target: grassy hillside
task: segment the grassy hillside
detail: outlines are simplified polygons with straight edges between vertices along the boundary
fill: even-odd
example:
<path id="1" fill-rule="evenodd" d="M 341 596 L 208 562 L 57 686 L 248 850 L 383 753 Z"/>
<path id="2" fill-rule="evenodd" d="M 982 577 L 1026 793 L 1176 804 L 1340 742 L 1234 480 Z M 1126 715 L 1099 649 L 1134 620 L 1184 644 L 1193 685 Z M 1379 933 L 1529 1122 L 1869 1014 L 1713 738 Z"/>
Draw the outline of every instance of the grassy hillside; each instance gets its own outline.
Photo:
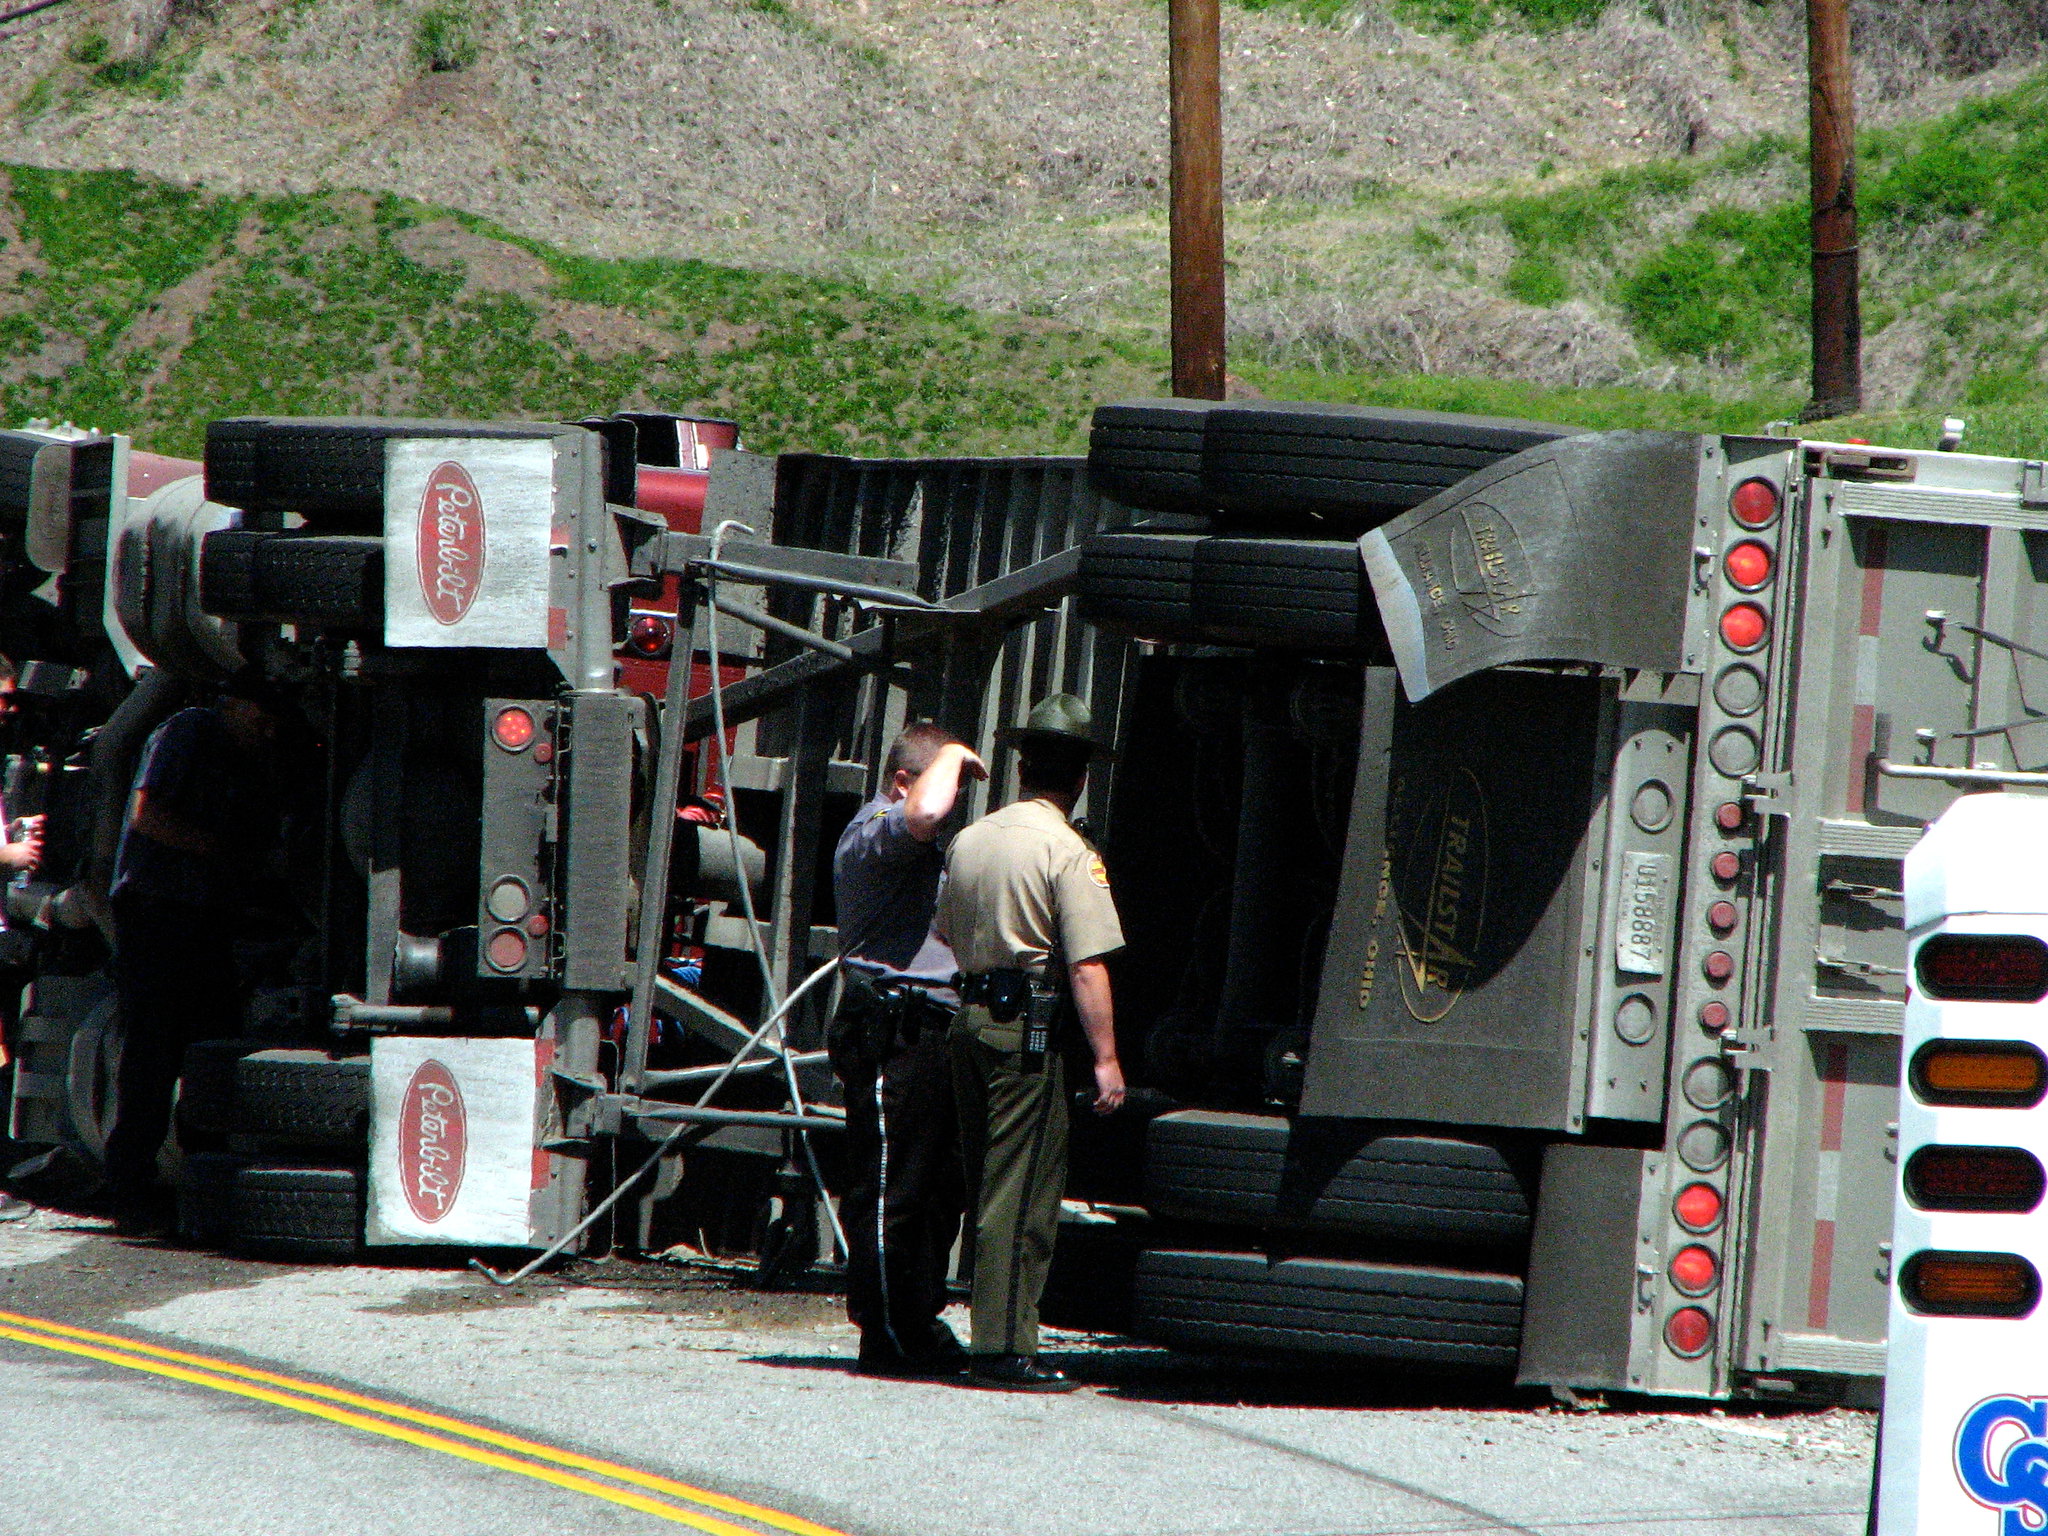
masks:
<path id="1" fill-rule="evenodd" d="M 833 277 L 661 258 L 601 259 L 390 194 L 226 195 L 131 174 L 0 167 L 0 405 L 6 419 L 62 415 L 189 450 L 209 417 L 245 411 L 569 415 L 635 405 L 735 415 L 756 445 L 883 453 L 1074 450 L 1095 400 L 1159 391 L 1164 381 L 1162 227 L 1156 212 L 996 222 L 903 244 L 873 240 Z M 1803 145 L 1764 133 L 1691 157 L 1495 180 L 1470 192 L 1390 184 L 1336 207 L 1257 199 L 1232 209 L 1232 372 L 1265 395 L 1507 413 L 1595 426 L 1646 425 L 1748 431 L 1797 413 L 1805 392 L 1807 291 Z M 2036 75 L 1935 116 L 1867 131 L 1860 143 L 1869 415 L 1829 431 L 1929 443 L 1945 414 L 1968 416 L 1970 448 L 2039 456 L 2048 446 L 2048 75 Z M 1085 325 L 1018 296 L 1033 286 L 1093 289 Z M 981 284 L 982 308 L 938 298 L 970 278 Z"/>
<path id="2" fill-rule="evenodd" d="M 197 448 L 207 419 L 237 413 L 571 416 L 632 406 L 705 412 L 741 419 L 754 446 L 879 454 L 1054 450 L 1079 444 L 1094 401 L 1153 388 L 1154 377 L 1101 337 L 1025 318 L 978 316 L 954 304 L 833 281 L 660 259 L 608 261 L 565 254 L 461 215 L 352 192 L 283 197 L 221 197 L 114 172 L 57 172 L 12 166 L 0 186 L 0 418 L 66 417 L 174 452 Z"/>

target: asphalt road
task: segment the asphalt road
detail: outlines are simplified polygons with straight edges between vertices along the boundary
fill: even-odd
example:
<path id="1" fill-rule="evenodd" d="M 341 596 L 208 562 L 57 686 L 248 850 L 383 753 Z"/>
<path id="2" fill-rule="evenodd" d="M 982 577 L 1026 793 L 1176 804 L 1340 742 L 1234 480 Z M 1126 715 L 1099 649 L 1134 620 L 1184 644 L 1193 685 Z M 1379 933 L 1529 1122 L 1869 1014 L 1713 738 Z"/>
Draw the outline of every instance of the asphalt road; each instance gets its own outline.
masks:
<path id="1" fill-rule="evenodd" d="M 0 1310 L 36 1323 L 0 1323 L 0 1431 L 11 1450 L 0 1483 L 0 1532 L 61 1536 L 258 1536 L 650 1531 L 827 1529 L 862 1536 L 1393 1536 L 1457 1532 L 1560 1536 L 1859 1536 L 1869 1469 L 1871 1414 L 1632 1409 L 1573 1414 L 1499 1392 L 1175 1356 L 1108 1335 L 1057 1335 L 1061 1363 L 1092 1389 L 1063 1399 L 1021 1398 L 934 1384 L 870 1381 L 849 1373 L 854 1337 L 829 1296 L 760 1296 L 711 1273 L 662 1265 L 593 1264 L 504 1293 L 445 1268 L 284 1268 L 119 1241 L 80 1219 L 46 1213 L 0 1229 Z"/>

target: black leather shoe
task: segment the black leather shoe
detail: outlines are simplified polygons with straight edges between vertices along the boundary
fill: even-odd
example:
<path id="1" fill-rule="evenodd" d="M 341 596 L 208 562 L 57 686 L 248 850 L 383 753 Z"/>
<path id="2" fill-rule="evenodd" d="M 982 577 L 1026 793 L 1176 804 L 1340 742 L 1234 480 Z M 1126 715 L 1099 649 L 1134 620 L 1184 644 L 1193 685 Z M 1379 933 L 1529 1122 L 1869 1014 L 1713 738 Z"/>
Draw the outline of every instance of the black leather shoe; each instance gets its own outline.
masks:
<path id="1" fill-rule="evenodd" d="M 970 1364 L 968 1352 L 950 1326 L 940 1319 L 933 1319 L 930 1352 L 934 1360 L 946 1363 L 953 1372 L 965 1371 Z"/>
<path id="2" fill-rule="evenodd" d="M 1081 1385 L 1030 1356 L 1003 1355 L 972 1357 L 967 1378 L 969 1385 L 985 1389 L 1046 1394 L 1073 1392 Z"/>
<path id="3" fill-rule="evenodd" d="M 943 1379 L 959 1375 L 966 1367 L 964 1354 L 954 1355 L 936 1351 L 906 1354 L 887 1347 L 873 1348 L 863 1345 L 856 1364 L 857 1373 L 867 1376 L 909 1380 Z"/>

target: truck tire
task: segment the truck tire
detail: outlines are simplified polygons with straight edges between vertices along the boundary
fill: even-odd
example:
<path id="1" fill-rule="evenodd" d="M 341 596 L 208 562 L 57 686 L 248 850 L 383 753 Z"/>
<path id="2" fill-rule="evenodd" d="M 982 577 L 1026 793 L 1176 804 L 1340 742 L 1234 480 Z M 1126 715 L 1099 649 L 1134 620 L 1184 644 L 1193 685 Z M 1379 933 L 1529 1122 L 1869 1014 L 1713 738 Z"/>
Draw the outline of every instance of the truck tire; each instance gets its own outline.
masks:
<path id="1" fill-rule="evenodd" d="M 381 627 L 383 600 L 383 539 L 366 535 L 309 534 L 224 530 L 206 535 L 200 561 L 200 605 L 208 614 L 244 622 L 294 623 L 327 628 L 373 630 Z"/>
<path id="2" fill-rule="evenodd" d="M 1275 404 L 1235 407 L 1211 415 L 1204 436 L 1202 479 L 1204 493 L 1235 522 L 1269 528 L 1359 533 L 1425 501 L 1481 469 L 1525 449 L 1577 433 L 1575 428 L 1508 419 L 1318 403 Z"/>
<path id="3" fill-rule="evenodd" d="M 381 532 L 384 512 L 385 443 L 392 438 L 552 438 L 565 429 L 547 423 L 471 422 L 443 419 L 307 418 L 248 417 L 217 420 L 208 424 L 204 461 L 206 499 L 257 514 L 298 513 L 310 527 L 326 531 Z"/>
<path id="4" fill-rule="evenodd" d="M 1371 1239 L 1482 1246 L 1518 1246 L 1527 1242 L 1534 1213 L 1528 1174 L 1497 1146 L 1476 1141 L 1338 1127 L 1297 1128 L 1284 1118 L 1184 1110 L 1159 1117 L 1148 1128 L 1145 1162 L 1145 1201 L 1154 1214 L 1196 1221 L 1348 1234 Z"/>
<path id="5" fill-rule="evenodd" d="M 1215 402 L 1179 399 L 1151 399 L 1098 405 L 1092 420 L 1088 459 L 1091 484 L 1102 494 L 1128 507 L 1164 512 L 1205 514 L 1213 510 L 1213 502 L 1202 486 L 1202 457 L 1205 425 Z"/>
<path id="6" fill-rule="evenodd" d="M 236 1063 L 232 1127 L 235 1134 L 282 1146 L 334 1148 L 360 1152 L 367 1146 L 370 1087 L 370 1057 L 332 1057 L 319 1050 L 271 1049 L 247 1054 Z"/>
<path id="7" fill-rule="evenodd" d="M 1523 1284 L 1516 1276 L 1344 1260 L 1296 1258 L 1271 1261 L 1262 1254 L 1148 1250 L 1139 1257 L 1133 1290 L 1133 1334 L 1188 1348 L 1260 1350 L 1497 1371 L 1511 1369 L 1517 1361 L 1523 1309 Z"/>
<path id="8" fill-rule="evenodd" d="M 186 1048 L 180 1074 L 177 1103 L 177 1123 L 181 1137 L 194 1134 L 209 1137 L 224 1136 L 234 1133 L 234 1106 L 237 1063 L 244 1057 L 263 1048 L 261 1040 L 221 1039 L 196 1042 Z"/>
<path id="9" fill-rule="evenodd" d="M 1219 537 L 1204 539 L 1195 557 L 1191 603 L 1196 624 L 1209 637 L 1242 643 L 1311 648 L 1360 649 L 1383 655 L 1389 650 L 1358 547 L 1352 540 Z"/>
<path id="10" fill-rule="evenodd" d="M 1149 532 L 1142 529 L 1096 534 L 1082 547 L 1076 587 L 1081 618 L 1110 632 L 1153 640 L 1199 640 L 1202 636 L 1193 611 L 1192 592 L 1197 550 L 1205 540 L 1198 534 Z"/>
<path id="11" fill-rule="evenodd" d="M 362 1252 L 364 1180 L 356 1168 L 294 1166 L 261 1163 L 241 1167 L 235 1171 L 229 1209 L 229 1245 L 238 1252 L 264 1257 L 342 1259 L 354 1258 Z"/>
<path id="12" fill-rule="evenodd" d="M 229 1243 L 233 1222 L 233 1202 L 237 1177 L 249 1160 L 231 1153 L 211 1151 L 185 1155 L 176 1192 L 177 1202 L 176 1230 L 180 1239 L 195 1246 L 220 1247 Z"/>

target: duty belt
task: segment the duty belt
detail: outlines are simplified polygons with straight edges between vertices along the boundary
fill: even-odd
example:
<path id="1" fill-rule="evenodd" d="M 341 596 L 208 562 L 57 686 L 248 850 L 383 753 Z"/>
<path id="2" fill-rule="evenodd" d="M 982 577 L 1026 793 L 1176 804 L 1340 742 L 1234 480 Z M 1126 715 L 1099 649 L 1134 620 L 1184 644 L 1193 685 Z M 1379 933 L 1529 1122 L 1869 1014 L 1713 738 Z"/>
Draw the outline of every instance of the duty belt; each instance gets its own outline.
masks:
<path id="1" fill-rule="evenodd" d="M 1052 1032 L 1066 998 L 1065 990 L 1017 968 L 997 968 L 985 972 L 961 976 L 955 983 L 964 1004 L 985 1007 L 994 1023 L 1006 1025 L 1023 1019 L 1024 1027 L 1021 1048 L 1027 1061 L 1042 1061 L 1051 1046 Z"/>

